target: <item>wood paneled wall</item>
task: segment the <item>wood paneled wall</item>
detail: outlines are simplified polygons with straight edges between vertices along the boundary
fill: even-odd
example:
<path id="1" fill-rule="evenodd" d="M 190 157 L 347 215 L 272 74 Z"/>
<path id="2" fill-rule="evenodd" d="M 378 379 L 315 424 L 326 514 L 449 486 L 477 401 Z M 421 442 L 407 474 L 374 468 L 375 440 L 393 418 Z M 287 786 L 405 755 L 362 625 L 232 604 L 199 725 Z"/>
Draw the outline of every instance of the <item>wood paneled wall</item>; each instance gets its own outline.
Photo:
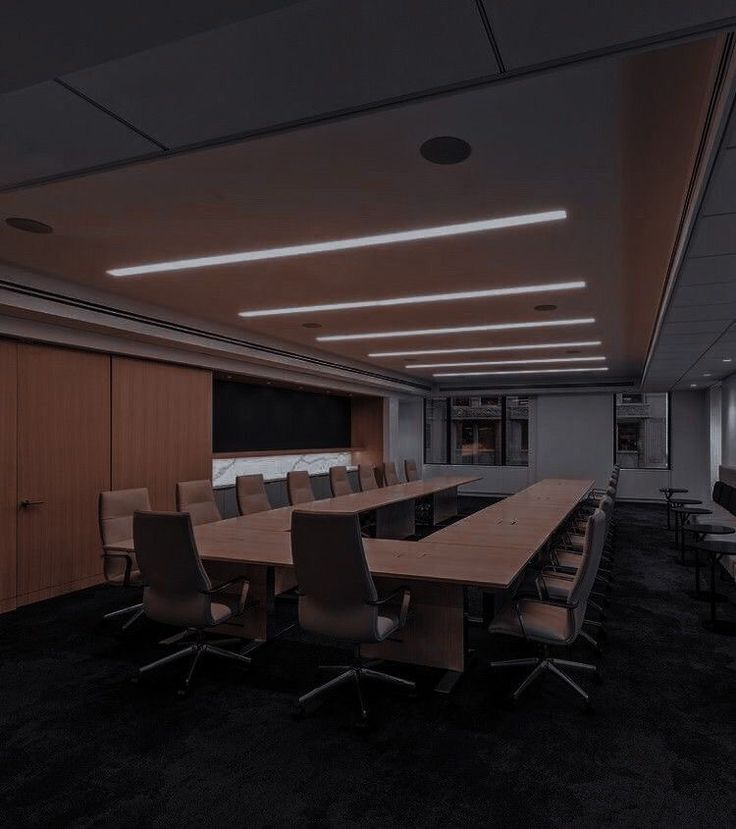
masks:
<path id="1" fill-rule="evenodd" d="M 178 481 L 212 478 L 212 375 L 209 371 L 127 358 L 112 357 L 112 488 L 148 487 L 153 509 L 175 510 L 175 486 Z"/>
<path id="2" fill-rule="evenodd" d="M 0 614 L 18 606 L 97 584 L 102 578 L 97 506 L 98 492 L 112 488 L 148 486 L 154 508 L 174 510 L 176 481 L 211 478 L 212 437 L 211 432 L 212 383 L 210 371 L 70 349 L 0 340 Z M 21 499 L 37 502 L 20 508 Z"/>
<path id="3" fill-rule="evenodd" d="M 17 536 L 17 587 L 19 604 L 86 586 L 99 580 L 102 572 L 97 521 L 97 503 L 99 492 L 110 485 L 110 359 L 108 355 L 42 346 L 19 344 L 18 352 L 18 500 L 29 499 L 33 505 L 18 510 Z"/>
<path id="4" fill-rule="evenodd" d="M 0 341 L 0 613 L 14 609 L 16 605 L 16 566 L 17 456 L 17 346 L 14 342 Z"/>
<path id="5" fill-rule="evenodd" d="M 351 403 L 351 445 L 360 449 L 352 454 L 355 463 L 366 463 L 377 465 L 384 461 L 384 413 L 386 402 L 382 397 L 353 397 Z"/>

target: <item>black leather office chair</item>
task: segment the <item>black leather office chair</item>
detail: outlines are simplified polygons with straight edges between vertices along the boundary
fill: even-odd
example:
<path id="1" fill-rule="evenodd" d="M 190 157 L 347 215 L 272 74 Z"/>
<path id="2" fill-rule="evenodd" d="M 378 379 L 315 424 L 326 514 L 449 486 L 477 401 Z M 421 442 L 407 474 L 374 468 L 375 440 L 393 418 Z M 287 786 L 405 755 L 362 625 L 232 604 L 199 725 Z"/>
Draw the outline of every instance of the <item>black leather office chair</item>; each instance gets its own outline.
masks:
<path id="1" fill-rule="evenodd" d="M 297 511 L 292 514 L 292 556 L 299 587 L 298 613 L 300 625 L 305 631 L 349 643 L 354 648 L 354 663 L 328 667 L 338 675 L 299 698 L 299 711 L 305 712 L 331 690 L 346 683 L 354 684 L 360 706 L 361 721 L 365 722 L 368 716 L 361 688 L 363 679 L 377 680 L 414 691 L 415 683 L 376 671 L 365 665 L 360 658 L 360 645 L 381 642 L 398 633 L 406 621 L 411 596 L 407 589 L 401 587 L 384 598 L 379 597 L 366 561 L 358 519 L 355 515 L 302 512 Z"/>

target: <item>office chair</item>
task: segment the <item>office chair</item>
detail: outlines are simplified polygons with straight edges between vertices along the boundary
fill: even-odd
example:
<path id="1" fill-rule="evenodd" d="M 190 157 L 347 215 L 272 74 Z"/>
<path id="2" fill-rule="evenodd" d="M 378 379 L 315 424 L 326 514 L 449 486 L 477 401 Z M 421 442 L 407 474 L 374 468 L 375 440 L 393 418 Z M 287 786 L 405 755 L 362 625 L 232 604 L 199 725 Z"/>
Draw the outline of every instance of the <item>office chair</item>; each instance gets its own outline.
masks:
<path id="1" fill-rule="evenodd" d="M 392 486 L 397 485 L 400 483 L 397 472 L 395 462 L 384 462 L 381 468 L 382 470 L 383 486 Z"/>
<path id="2" fill-rule="evenodd" d="M 354 649 L 354 660 L 352 665 L 328 666 L 338 675 L 303 696 L 298 701 L 299 712 L 305 713 L 328 692 L 345 683 L 354 684 L 359 702 L 361 722 L 365 723 L 368 716 L 361 688 L 363 679 L 376 680 L 413 691 L 415 683 L 373 670 L 360 659 L 360 645 L 382 642 L 395 635 L 405 624 L 410 602 L 410 592 L 403 587 L 380 599 L 367 564 L 357 516 L 293 511 L 291 532 L 292 556 L 299 587 L 298 613 L 300 625 L 305 631 L 350 643 Z"/>
<path id="3" fill-rule="evenodd" d="M 139 676 L 166 664 L 191 656 L 193 657 L 180 695 L 188 690 L 201 656 L 205 654 L 220 656 L 248 665 L 251 661 L 248 657 L 224 649 L 206 640 L 206 632 L 242 613 L 246 606 L 249 582 L 245 576 L 237 576 L 214 588 L 202 564 L 194 537 L 190 513 L 152 512 L 136 512 L 133 519 L 133 534 L 137 558 L 145 582 L 143 606 L 146 617 L 158 622 L 186 628 L 195 635 L 195 640 L 186 647 L 140 668 Z M 226 588 L 237 584 L 241 587 L 239 595 L 221 592 Z"/>
<path id="4" fill-rule="evenodd" d="M 404 464 L 405 475 L 407 482 L 419 480 L 418 468 L 416 462 L 412 459 L 405 459 Z"/>
<path id="5" fill-rule="evenodd" d="M 377 489 L 378 487 L 373 466 L 368 464 L 360 464 L 358 468 L 358 474 L 360 489 L 360 491 L 364 492 Z"/>
<path id="6" fill-rule="evenodd" d="M 221 521 L 222 517 L 215 501 L 214 492 L 211 482 L 207 480 L 200 480 L 196 481 L 180 482 L 176 484 L 176 497 L 177 511 L 190 513 L 194 526 Z"/>
<path id="7" fill-rule="evenodd" d="M 311 483 L 310 477 L 308 471 L 291 471 L 287 473 L 287 492 L 290 505 L 296 505 L 302 503 L 313 502 L 315 498 Z"/>
<path id="8" fill-rule="evenodd" d="M 329 471 L 329 478 L 332 495 L 336 497 L 353 493 L 352 487 L 350 483 L 346 466 L 332 466 Z"/>
<path id="9" fill-rule="evenodd" d="M 253 474 L 251 475 L 242 475 L 236 477 L 236 495 L 239 513 L 241 515 L 249 515 L 269 510 L 271 509 L 271 505 L 265 489 L 263 475 L 259 474 Z"/>
<path id="10" fill-rule="evenodd" d="M 606 528 L 606 516 L 602 510 L 597 510 L 590 519 L 586 536 L 586 549 L 568 597 L 564 604 L 529 598 L 514 597 L 504 605 L 489 626 L 489 632 L 510 635 L 540 645 L 542 651 L 541 656 L 490 662 L 491 668 L 533 666 L 533 670 L 513 693 L 512 698 L 515 703 L 524 691 L 544 673 L 551 672 L 582 697 L 588 709 L 592 708 L 590 697 L 563 669 L 587 672 L 600 682 L 601 676 L 597 666 L 549 656 L 550 648 L 571 646 L 578 637 L 585 621 L 587 604 L 592 590 L 602 551 Z"/>
<path id="11" fill-rule="evenodd" d="M 115 551 L 108 549 L 113 544 L 133 537 L 133 516 L 136 511 L 145 511 L 150 510 L 149 494 L 146 488 L 131 489 L 101 492 L 98 501 L 98 521 L 102 546 L 103 570 L 105 581 L 109 584 L 120 587 L 143 586 L 142 577 L 134 554 Z M 133 614 L 122 627 L 124 631 L 143 615 L 143 603 L 139 603 L 105 614 L 104 619 Z"/>

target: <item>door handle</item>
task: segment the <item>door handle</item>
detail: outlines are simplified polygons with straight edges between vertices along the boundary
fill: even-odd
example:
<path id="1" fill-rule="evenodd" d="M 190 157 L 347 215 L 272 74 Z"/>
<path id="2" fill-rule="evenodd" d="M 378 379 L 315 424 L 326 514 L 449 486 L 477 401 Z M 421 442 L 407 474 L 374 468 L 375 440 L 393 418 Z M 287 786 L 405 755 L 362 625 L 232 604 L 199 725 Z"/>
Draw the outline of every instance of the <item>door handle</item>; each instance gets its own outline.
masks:
<path id="1" fill-rule="evenodd" d="M 20 508 L 26 509 L 32 506 L 40 505 L 46 502 L 42 500 L 34 500 L 25 498 L 20 501 Z"/>

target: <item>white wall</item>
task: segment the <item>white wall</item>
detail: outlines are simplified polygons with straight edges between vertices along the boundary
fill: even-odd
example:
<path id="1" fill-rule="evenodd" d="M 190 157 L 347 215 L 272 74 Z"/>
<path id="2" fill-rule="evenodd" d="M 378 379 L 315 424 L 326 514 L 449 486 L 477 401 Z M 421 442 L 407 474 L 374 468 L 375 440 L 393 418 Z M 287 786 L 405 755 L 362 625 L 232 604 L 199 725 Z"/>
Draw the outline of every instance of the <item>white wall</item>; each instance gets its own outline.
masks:
<path id="1" fill-rule="evenodd" d="M 722 405 L 722 464 L 729 466 L 736 466 L 736 373 L 723 380 L 721 385 Z"/>
<path id="2" fill-rule="evenodd" d="M 536 461 L 536 480 L 558 477 L 577 478 L 594 478 L 599 487 L 607 483 L 613 462 L 613 397 L 611 393 L 589 394 L 541 395 L 537 397 Z"/>
<path id="3" fill-rule="evenodd" d="M 551 477 L 593 478 L 599 486 L 606 484 L 613 462 L 614 428 L 614 406 L 612 393 L 578 393 L 569 394 L 541 394 L 530 400 L 529 450 L 530 458 L 529 467 L 494 467 L 459 465 L 427 465 L 424 470 L 425 477 L 452 474 L 478 474 L 481 480 L 464 488 L 467 493 L 504 494 L 515 492 L 538 480 Z M 709 470 L 710 456 L 710 417 L 708 397 L 704 391 L 673 392 L 671 420 L 671 470 L 621 470 L 619 497 L 640 500 L 662 500 L 659 488 L 670 485 L 687 487 L 693 497 L 704 498 L 710 490 Z M 423 413 L 420 401 L 411 401 L 414 407 L 411 418 L 405 421 L 400 445 L 392 457 L 423 457 Z M 733 455 L 732 465 L 736 465 L 736 376 L 734 374 L 730 438 Z M 724 413 L 724 437 L 727 419 Z"/>

